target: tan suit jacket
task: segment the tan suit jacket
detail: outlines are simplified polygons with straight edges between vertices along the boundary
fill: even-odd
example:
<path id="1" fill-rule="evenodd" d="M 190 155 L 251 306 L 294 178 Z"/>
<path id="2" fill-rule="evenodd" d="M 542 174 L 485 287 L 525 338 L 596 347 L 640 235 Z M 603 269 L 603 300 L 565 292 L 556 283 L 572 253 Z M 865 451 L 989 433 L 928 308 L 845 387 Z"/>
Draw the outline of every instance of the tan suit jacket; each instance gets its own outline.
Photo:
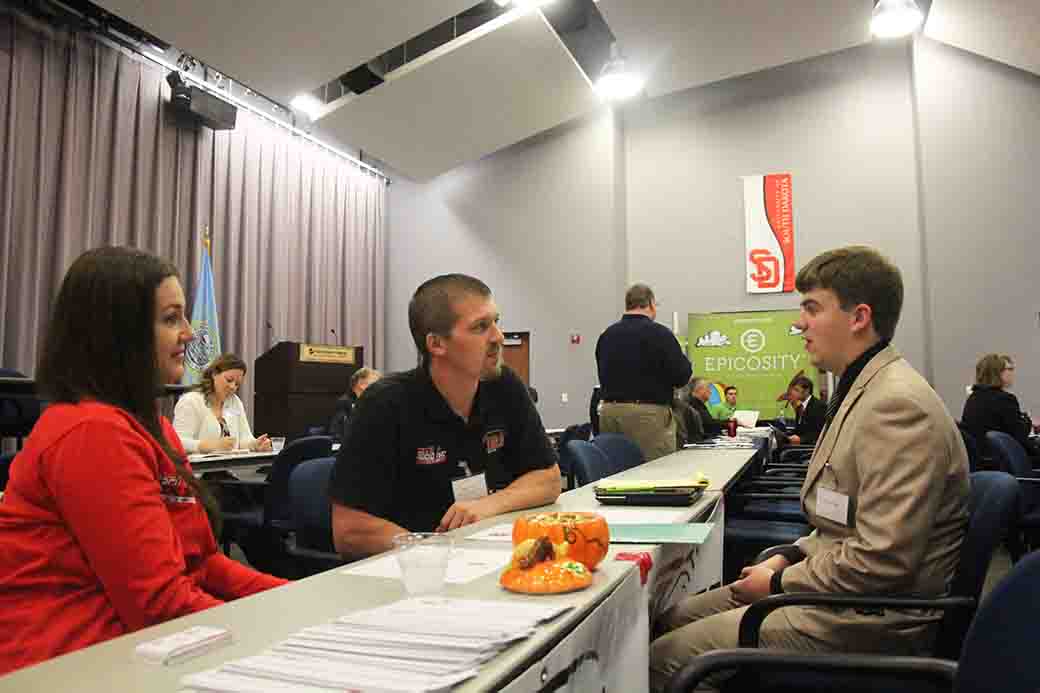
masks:
<path id="1" fill-rule="evenodd" d="M 936 597 L 948 594 L 966 527 L 969 486 L 967 453 L 954 421 L 933 389 L 890 345 L 869 361 L 856 380 L 830 425 L 823 431 L 810 462 L 800 500 L 814 531 L 796 543 L 808 558 L 785 569 L 781 581 L 784 592 L 811 592 Z M 941 618 L 938 612 L 885 610 L 884 615 L 867 615 L 851 610 L 800 607 L 786 610 L 793 626 L 801 632 L 831 640 L 838 636 L 854 650 L 857 638 L 882 638 L 899 650 L 914 652 L 931 645 L 928 624 Z M 820 488 L 849 497 L 845 523 L 819 514 L 836 515 L 820 507 Z"/>

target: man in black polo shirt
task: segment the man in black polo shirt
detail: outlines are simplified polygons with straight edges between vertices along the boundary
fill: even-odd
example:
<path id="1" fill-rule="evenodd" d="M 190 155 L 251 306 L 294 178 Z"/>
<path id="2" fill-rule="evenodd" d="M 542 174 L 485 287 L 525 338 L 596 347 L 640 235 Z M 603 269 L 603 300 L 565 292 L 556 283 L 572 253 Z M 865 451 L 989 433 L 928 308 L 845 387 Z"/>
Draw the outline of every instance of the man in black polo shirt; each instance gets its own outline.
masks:
<path id="1" fill-rule="evenodd" d="M 624 313 L 621 320 L 608 327 L 597 342 L 596 356 L 602 400 L 600 415 L 600 431 L 622 433 L 637 442 L 647 461 L 676 451 L 676 425 L 671 408 L 675 388 L 685 385 L 693 370 L 674 336 L 666 327 L 656 322 L 656 304 L 653 291 L 646 284 L 635 284 L 626 292 Z"/>
<path id="2" fill-rule="evenodd" d="M 330 483 L 334 543 L 339 553 L 350 559 L 388 550 L 393 536 L 406 531 L 447 531 L 498 514 L 554 502 L 561 490 L 557 459 L 523 381 L 500 363 L 503 336 L 498 326 L 499 313 L 489 289 L 481 280 L 454 273 L 433 278 L 418 287 L 409 304 L 409 325 L 420 355 L 420 366 L 411 371 L 389 375 L 370 386 L 354 412 L 350 435 L 341 449 Z"/>

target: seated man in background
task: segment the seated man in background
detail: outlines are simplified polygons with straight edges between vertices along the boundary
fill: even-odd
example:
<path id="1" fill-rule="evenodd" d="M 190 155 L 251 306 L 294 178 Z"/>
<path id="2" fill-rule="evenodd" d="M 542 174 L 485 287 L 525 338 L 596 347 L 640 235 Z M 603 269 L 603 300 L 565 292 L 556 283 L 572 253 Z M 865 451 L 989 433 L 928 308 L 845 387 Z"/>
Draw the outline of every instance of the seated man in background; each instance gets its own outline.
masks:
<path id="1" fill-rule="evenodd" d="M 348 439 L 343 443 L 330 483 L 333 537 L 337 551 L 346 558 L 368 556 L 391 548 L 393 536 L 410 531 L 448 531 L 501 513 L 553 503 L 561 491 L 561 479 L 557 459 L 524 383 L 500 361 L 503 336 L 498 326 L 499 314 L 489 288 L 477 278 L 452 273 L 429 280 L 418 287 L 409 304 L 409 325 L 420 356 L 420 366 L 412 371 L 388 375 L 371 386 L 357 404 Z"/>
<path id="2" fill-rule="evenodd" d="M 690 394 L 689 403 L 700 417 L 703 426 L 704 434 L 707 438 L 717 437 L 722 432 L 722 425 L 711 414 L 707 406 L 710 396 L 710 384 L 705 378 L 695 377 L 690 382 Z"/>
<path id="3" fill-rule="evenodd" d="M 725 422 L 733 418 L 735 412 L 738 408 L 737 401 L 737 387 L 730 385 L 725 388 L 724 393 L 724 401 L 707 406 L 709 411 L 715 420 Z"/>
<path id="4" fill-rule="evenodd" d="M 710 650 L 737 647 L 739 623 L 748 605 L 774 593 L 794 592 L 941 597 L 948 593 L 966 530 L 969 486 L 967 453 L 956 424 L 933 389 L 890 344 L 902 306 L 903 283 L 898 269 L 873 249 L 855 246 L 826 252 L 810 261 L 799 273 L 795 283 L 803 298 L 798 323 L 812 364 L 841 378 L 826 414 L 827 425 L 810 461 L 800 500 L 814 532 L 764 562 L 744 568 L 741 578 L 729 585 L 690 597 L 665 612 L 659 620 L 661 634 L 650 647 L 651 689 L 664 691 L 671 677 L 691 659 Z M 874 611 L 794 606 L 772 612 L 761 624 L 760 646 L 797 651 L 918 654 L 930 645 L 942 612 L 894 609 Z"/>
<path id="5" fill-rule="evenodd" d="M 813 396 L 814 383 L 806 376 L 802 375 L 795 378 L 789 390 L 789 401 L 793 407 L 796 415 L 794 432 L 783 442 L 788 445 L 815 445 L 818 438 L 824 427 L 827 409 L 821 400 Z"/>
<path id="6" fill-rule="evenodd" d="M 373 383 L 382 378 L 382 373 L 375 369 L 364 367 L 355 371 L 350 378 L 350 390 L 336 401 L 336 411 L 329 424 L 329 434 L 341 440 L 345 438 L 356 403 L 364 391 Z"/>

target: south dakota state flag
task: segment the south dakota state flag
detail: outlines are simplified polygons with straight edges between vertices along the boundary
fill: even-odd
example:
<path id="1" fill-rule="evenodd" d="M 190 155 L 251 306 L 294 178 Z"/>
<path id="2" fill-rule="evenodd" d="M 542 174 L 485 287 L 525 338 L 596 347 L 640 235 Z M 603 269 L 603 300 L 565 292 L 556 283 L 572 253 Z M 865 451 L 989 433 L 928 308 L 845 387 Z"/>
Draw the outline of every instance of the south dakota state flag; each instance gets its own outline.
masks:
<path id="1" fill-rule="evenodd" d="M 221 354 L 220 335 L 208 238 L 204 243 L 205 251 L 202 258 L 202 263 L 192 312 L 191 323 L 195 338 L 187 346 L 185 357 L 185 372 L 181 383 L 187 385 L 194 384 L 200 381 L 202 372 L 211 361 Z"/>

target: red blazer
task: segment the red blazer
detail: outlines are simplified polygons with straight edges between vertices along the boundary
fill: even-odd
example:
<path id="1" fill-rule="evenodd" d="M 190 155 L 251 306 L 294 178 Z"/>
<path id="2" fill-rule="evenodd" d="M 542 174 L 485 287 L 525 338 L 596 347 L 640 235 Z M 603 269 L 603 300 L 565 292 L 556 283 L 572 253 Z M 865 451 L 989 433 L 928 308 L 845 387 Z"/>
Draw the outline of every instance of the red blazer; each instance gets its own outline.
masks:
<path id="1" fill-rule="evenodd" d="M 13 463 L 9 482 L 0 506 L 0 668 L 3 673 L 233 599 L 285 584 L 285 580 L 255 571 L 220 554 L 202 504 L 186 493 L 186 486 L 154 438 L 124 410 L 97 402 L 48 406 Z M 166 439 L 183 455 L 183 447 L 168 420 L 161 419 Z"/>

